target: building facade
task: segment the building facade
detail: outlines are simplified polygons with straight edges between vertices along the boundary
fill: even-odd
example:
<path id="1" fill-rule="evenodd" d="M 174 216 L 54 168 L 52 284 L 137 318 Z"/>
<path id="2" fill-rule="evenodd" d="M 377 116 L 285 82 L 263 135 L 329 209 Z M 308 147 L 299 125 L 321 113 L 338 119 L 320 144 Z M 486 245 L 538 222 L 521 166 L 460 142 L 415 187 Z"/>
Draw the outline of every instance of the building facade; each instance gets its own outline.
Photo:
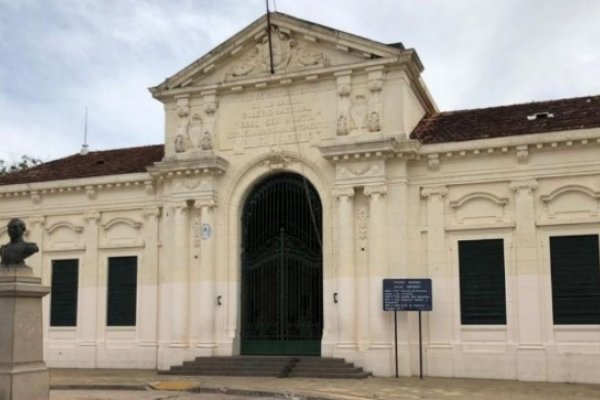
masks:
<path id="1" fill-rule="evenodd" d="M 440 113 L 421 78 L 422 66 L 415 51 L 398 44 L 387 45 L 273 12 L 270 29 L 264 16 L 150 91 L 165 106 L 165 145 L 78 154 L 0 178 L 0 222 L 19 216 L 28 224 L 27 240 L 37 242 L 42 250 L 28 261 L 53 292 L 45 301 L 44 330 L 46 360 L 50 367 L 165 369 L 198 356 L 249 354 L 298 354 L 345 358 L 380 376 L 394 375 L 394 313 L 382 311 L 382 280 L 388 278 L 431 278 L 433 286 L 433 310 L 423 314 L 424 370 L 428 376 L 464 377 L 600 383 L 600 267 L 598 257 L 600 226 L 600 96 Z M 417 313 L 398 312 L 398 365 L 402 376 L 419 373 Z M 5 228 L 0 229 L 0 242 L 8 241 Z"/>

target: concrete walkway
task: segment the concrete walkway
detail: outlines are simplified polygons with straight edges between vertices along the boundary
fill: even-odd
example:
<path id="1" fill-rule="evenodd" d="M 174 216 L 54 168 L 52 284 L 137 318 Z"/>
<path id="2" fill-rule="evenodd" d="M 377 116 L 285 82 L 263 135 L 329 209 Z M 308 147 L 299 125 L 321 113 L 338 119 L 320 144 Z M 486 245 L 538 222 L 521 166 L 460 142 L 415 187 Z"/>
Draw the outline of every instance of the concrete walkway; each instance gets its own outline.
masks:
<path id="1" fill-rule="evenodd" d="M 381 400 L 422 399 L 439 400 L 445 399 L 496 400 L 600 400 L 600 385 L 557 383 L 540 383 L 494 380 L 431 378 L 421 380 L 413 377 L 393 378 L 370 378 L 362 380 L 350 380 L 299 378 L 225 377 L 181 377 L 157 375 L 155 371 L 144 370 L 72 369 L 50 369 L 51 390 L 55 391 L 68 389 L 135 390 L 144 390 L 151 388 L 158 390 L 175 390 L 204 393 L 216 393 L 257 397 L 278 397 L 294 399 Z M 139 399 L 147 398 L 140 394 Z"/>

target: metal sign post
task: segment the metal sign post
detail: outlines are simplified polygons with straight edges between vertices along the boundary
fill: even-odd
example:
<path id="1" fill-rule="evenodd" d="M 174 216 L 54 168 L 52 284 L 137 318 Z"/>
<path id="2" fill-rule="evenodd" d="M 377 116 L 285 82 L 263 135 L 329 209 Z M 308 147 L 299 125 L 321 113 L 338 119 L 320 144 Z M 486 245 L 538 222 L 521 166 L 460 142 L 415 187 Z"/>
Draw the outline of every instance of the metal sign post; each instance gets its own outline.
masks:
<path id="1" fill-rule="evenodd" d="M 431 279 L 383 279 L 383 307 L 384 311 L 394 311 L 394 332 L 395 354 L 396 376 L 398 378 L 398 356 L 397 333 L 397 311 L 418 311 L 419 331 L 419 363 L 420 379 L 423 379 L 422 356 L 422 324 L 421 311 L 432 311 L 432 286 Z"/>
<path id="2" fill-rule="evenodd" d="M 398 370 L 398 351 L 397 330 L 397 313 L 398 312 L 394 311 L 394 329 L 395 357 L 395 375 L 397 379 L 399 377 Z"/>

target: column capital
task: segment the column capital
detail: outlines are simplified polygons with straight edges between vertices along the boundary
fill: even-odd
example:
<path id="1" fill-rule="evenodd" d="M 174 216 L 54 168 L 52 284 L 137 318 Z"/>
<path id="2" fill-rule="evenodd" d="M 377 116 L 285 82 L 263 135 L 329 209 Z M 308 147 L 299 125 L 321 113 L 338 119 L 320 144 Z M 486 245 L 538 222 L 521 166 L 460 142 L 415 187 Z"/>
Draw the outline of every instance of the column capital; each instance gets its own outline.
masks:
<path id="1" fill-rule="evenodd" d="M 144 218 L 147 219 L 155 219 L 159 217 L 160 215 L 160 209 L 157 207 L 149 207 L 151 208 L 147 208 L 143 209 L 142 213 Z"/>
<path id="2" fill-rule="evenodd" d="M 335 197 L 339 200 L 343 197 L 351 198 L 355 195 L 355 191 L 353 187 L 344 187 L 342 188 L 334 188 L 332 191 L 332 195 Z"/>
<path id="3" fill-rule="evenodd" d="M 213 208 L 217 207 L 217 197 L 216 193 L 212 193 L 195 199 L 194 202 L 194 208 Z"/>
<path id="4" fill-rule="evenodd" d="M 179 202 L 178 202 L 171 204 L 170 208 L 172 209 L 174 213 L 182 213 L 189 208 L 187 201 L 181 201 Z"/>
<path id="5" fill-rule="evenodd" d="M 531 180 L 522 180 L 514 181 L 510 182 L 509 186 L 511 190 L 516 192 L 520 190 L 524 190 L 532 192 L 536 190 L 538 186 L 538 182 L 534 179 L 529 179 Z"/>
<path id="6" fill-rule="evenodd" d="M 387 185 L 383 184 L 376 184 L 374 185 L 370 185 L 364 186 L 364 194 L 367 196 L 371 196 L 376 195 L 385 196 L 387 193 Z"/>
<path id="7" fill-rule="evenodd" d="M 448 194 L 448 190 L 446 186 L 429 186 L 427 187 L 422 187 L 421 190 L 421 197 L 426 198 L 430 198 L 433 196 L 437 196 L 444 197 Z"/>
<path id="8" fill-rule="evenodd" d="M 98 212 L 90 212 L 92 213 L 87 213 L 83 215 L 83 220 L 90 224 L 97 224 L 99 221 L 101 217 L 101 214 Z"/>
<path id="9" fill-rule="evenodd" d="M 45 223 L 46 220 L 44 216 L 40 216 L 36 217 L 33 217 L 28 219 L 27 223 L 33 227 L 34 228 L 38 226 L 42 227 L 46 224 Z"/>

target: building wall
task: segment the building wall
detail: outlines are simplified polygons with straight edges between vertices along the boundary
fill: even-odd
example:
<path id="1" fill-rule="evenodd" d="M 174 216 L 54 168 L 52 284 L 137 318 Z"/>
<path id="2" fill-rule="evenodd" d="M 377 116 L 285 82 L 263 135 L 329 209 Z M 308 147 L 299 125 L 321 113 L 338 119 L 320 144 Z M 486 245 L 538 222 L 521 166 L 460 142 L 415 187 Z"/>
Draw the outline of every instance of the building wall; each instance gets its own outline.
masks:
<path id="1" fill-rule="evenodd" d="M 222 86 L 193 87 L 163 98 L 166 114 L 165 159 L 144 173 L 6 186 L 0 187 L 0 225 L 17 216 L 28 223 L 28 240 L 37 242 L 43 250 L 28 261 L 46 285 L 51 283 L 51 260 L 79 259 L 78 319 L 76 327 L 49 327 L 49 298 L 44 299 L 45 356 L 49 367 L 122 368 L 166 368 L 197 356 L 239 354 L 241 214 L 245 200 L 255 184 L 270 174 L 289 171 L 303 175 L 317 188 L 323 207 L 323 357 L 344 357 L 383 377 L 394 374 L 393 313 L 382 311 L 382 278 L 431 278 L 433 282 L 433 311 L 423 315 L 425 375 L 600 383 L 600 325 L 553 326 L 548 242 L 551 235 L 600 234 L 598 129 L 551 133 L 423 146 L 406 138 L 431 105 L 424 101 L 420 79 L 410 74 L 406 62 L 383 60 L 335 70 L 316 70 L 288 81 L 275 82 L 263 76 L 246 85 L 221 81 Z M 507 324 L 491 326 L 461 325 L 457 241 L 473 239 L 504 239 Z M 106 327 L 106 290 L 108 257 L 136 256 L 138 261 L 136 326 L 132 327 Z M 401 375 L 418 374 L 418 326 L 416 313 L 398 313 L 398 350 Z M 354 102 L 364 101 L 379 112 L 380 129 L 356 126 L 340 131 L 339 115 L 351 116 Z M 189 133 L 193 144 L 178 150 L 175 143 L 180 133 Z M 202 149 L 200 139 L 208 131 L 211 145 Z M 188 128 L 195 114 L 197 128 Z M 7 241 L 5 230 L 0 230 L 0 240 Z"/>

